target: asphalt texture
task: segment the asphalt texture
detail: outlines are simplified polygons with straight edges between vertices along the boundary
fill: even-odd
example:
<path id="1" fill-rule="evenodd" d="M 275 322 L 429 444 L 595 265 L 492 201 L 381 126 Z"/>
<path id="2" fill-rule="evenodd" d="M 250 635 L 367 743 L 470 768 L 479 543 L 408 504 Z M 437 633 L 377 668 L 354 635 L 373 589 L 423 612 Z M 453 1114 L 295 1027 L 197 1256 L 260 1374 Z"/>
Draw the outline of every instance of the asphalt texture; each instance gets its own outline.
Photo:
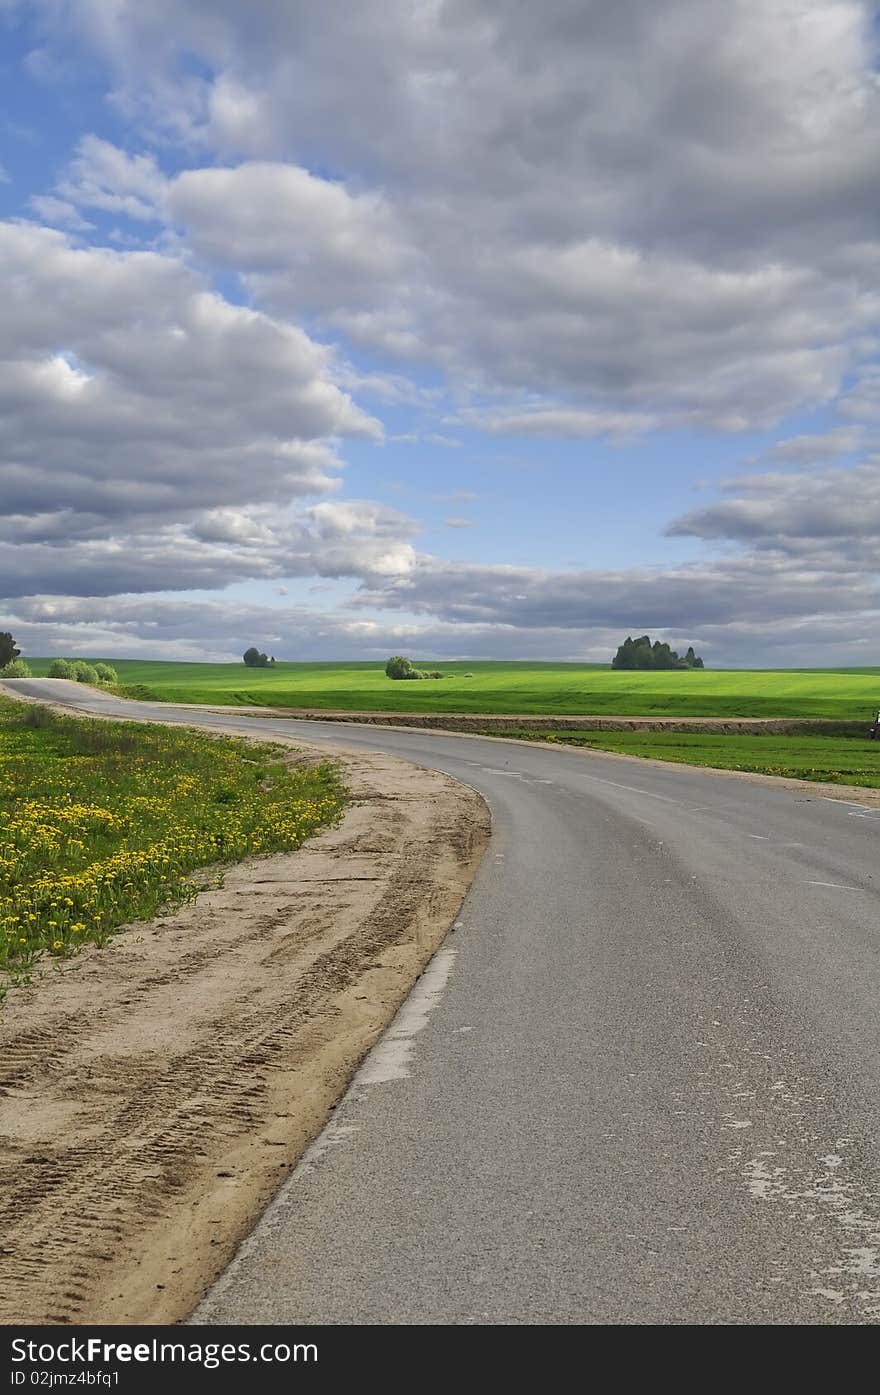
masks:
<path id="1" fill-rule="evenodd" d="M 193 1316 L 194 1323 L 392 1323 L 861 1324 L 880 1318 L 880 1163 L 876 1141 L 880 1070 L 880 910 L 877 869 L 880 810 L 847 804 L 827 785 L 806 793 L 672 765 L 662 767 L 591 753 L 444 734 L 205 714 L 210 724 L 385 751 L 449 773 L 481 791 L 493 810 L 493 838 L 453 933 L 336 1110 L 332 1122 L 292 1174 L 242 1250 Z M 112 714 L 194 723 L 200 714 L 160 704 L 126 703 L 49 680 L 21 680 L 10 687 Z"/>

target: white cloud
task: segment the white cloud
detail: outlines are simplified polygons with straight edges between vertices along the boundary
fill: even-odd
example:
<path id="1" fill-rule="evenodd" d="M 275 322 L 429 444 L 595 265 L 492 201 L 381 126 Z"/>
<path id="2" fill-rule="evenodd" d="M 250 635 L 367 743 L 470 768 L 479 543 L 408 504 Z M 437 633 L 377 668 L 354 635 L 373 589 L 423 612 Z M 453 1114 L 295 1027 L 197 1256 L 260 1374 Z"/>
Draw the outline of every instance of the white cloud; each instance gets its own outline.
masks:
<path id="1" fill-rule="evenodd" d="M 417 259 L 414 251 L 402 242 L 394 215 L 380 194 L 350 192 L 342 184 L 316 177 L 303 168 L 281 163 L 248 163 L 235 168 L 190 170 L 178 176 L 169 189 L 169 207 L 173 219 L 183 227 L 197 252 L 213 263 L 241 270 L 264 301 L 293 313 L 320 308 L 331 318 L 339 306 L 350 311 L 365 301 L 374 305 Z"/>
<path id="2" fill-rule="evenodd" d="M 94 229 L 95 225 L 83 218 L 73 203 L 52 195 L 34 195 L 29 200 L 29 204 L 40 219 L 49 224 L 75 231 L 86 232 Z"/>
<path id="3" fill-rule="evenodd" d="M 0 335 L 0 473 L 4 502 L 4 529 L 10 544 L 4 569 L 32 586 L 45 567 L 61 582 L 68 562 L 70 590 L 82 589 L 84 574 L 106 573 L 123 591 L 129 567 L 138 587 L 165 588 L 170 575 L 208 571 L 214 584 L 223 585 L 222 556 L 171 558 L 176 542 L 165 530 L 184 527 L 220 508 L 239 510 L 268 505 L 282 512 L 295 497 L 334 490 L 339 462 L 331 438 L 358 435 L 379 439 L 382 428 L 333 383 L 333 355 L 293 326 L 224 301 L 174 256 L 76 247 L 60 233 L 28 224 L 0 224 L 0 266 L 7 291 Z"/>
<path id="4" fill-rule="evenodd" d="M 640 435 L 658 425 L 657 418 L 638 413 L 613 413 L 549 407 L 536 407 L 523 411 L 466 412 L 463 418 L 469 424 L 494 435 L 510 435 L 581 438 L 607 435 L 621 437 Z"/>
<path id="5" fill-rule="evenodd" d="M 113 74 L 116 102 L 154 128 L 227 160 L 228 168 L 193 168 L 173 181 L 172 205 L 202 255 L 244 273 L 254 294 L 273 312 L 318 314 L 354 344 L 437 364 L 461 389 L 548 396 L 573 413 L 633 413 L 730 430 L 769 425 L 802 405 L 829 402 L 865 347 L 865 331 L 877 318 L 876 168 L 880 159 L 880 91 L 875 80 L 870 6 L 853 0 L 665 0 L 652 6 L 626 0 L 612 7 L 550 0 L 540 10 L 452 0 L 427 5 L 343 0 L 332 6 L 193 0 L 182 10 L 168 0 L 72 0 L 65 19 L 53 10 L 60 43 L 72 32 L 100 52 Z M 161 203 L 161 188 L 147 157 L 119 157 L 99 142 L 80 152 L 86 168 L 71 183 L 138 211 Z M 356 186 L 317 172 L 358 171 Z"/>
<path id="6" fill-rule="evenodd" d="M 781 440 L 760 454 L 747 459 L 746 464 L 753 464 L 762 461 L 777 461 L 803 467 L 821 464 L 840 456 L 861 451 L 865 441 L 864 429 L 860 426 L 842 425 L 825 432 L 802 434 Z"/>
<path id="7" fill-rule="evenodd" d="M 870 459 L 850 467 L 832 467 L 806 474 L 772 472 L 736 479 L 724 485 L 724 492 L 735 496 L 693 511 L 668 526 L 668 535 L 741 542 L 794 555 L 804 567 L 815 566 L 831 571 L 855 572 L 864 567 L 872 571 L 880 569 L 880 459 Z"/>
<path id="8" fill-rule="evenodd" d="M 64 176 L 57 186 L 57 192 L 63 201 L 78 208 L 91 208 L 125 215 L 133 219 L 152 221 L 162 217 L 167 183 L 152 154 L 129 155 L 109 142 L 92 135 L 85 135 L 78 141 L 76 152 Z"/>

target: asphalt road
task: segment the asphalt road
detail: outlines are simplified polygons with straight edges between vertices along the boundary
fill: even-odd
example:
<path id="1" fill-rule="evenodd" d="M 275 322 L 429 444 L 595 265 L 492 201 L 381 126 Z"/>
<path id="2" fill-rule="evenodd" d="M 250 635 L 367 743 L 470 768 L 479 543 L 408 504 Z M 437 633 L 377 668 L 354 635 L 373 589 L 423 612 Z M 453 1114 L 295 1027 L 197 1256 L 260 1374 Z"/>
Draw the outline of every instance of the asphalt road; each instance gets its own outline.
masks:
<path id="1" fill-rule="evenodd" d="M 279 719 L 271 729 L 391 752 L 446 771 L 481 790 L 493 809 L 494 837 L 454 932 L 333 1115 L 333 1119 L 193 1319 L 197 1323 L 865 1323 L 880 1318 L 880 1170 L 876 1138 L 880 1071 L 880 911 L 877 860 L 880 812 L 827 798 L 827 786 L 804 793 L 683 768 L 471 738 Z M 100 698 L 100 710 L 192 723 L 193 712 Z M 229 717 L 229 728 L 270 729 L 267 720 Z M 49 683 L 21 681 L 14 686 L 45 695 Z"/>

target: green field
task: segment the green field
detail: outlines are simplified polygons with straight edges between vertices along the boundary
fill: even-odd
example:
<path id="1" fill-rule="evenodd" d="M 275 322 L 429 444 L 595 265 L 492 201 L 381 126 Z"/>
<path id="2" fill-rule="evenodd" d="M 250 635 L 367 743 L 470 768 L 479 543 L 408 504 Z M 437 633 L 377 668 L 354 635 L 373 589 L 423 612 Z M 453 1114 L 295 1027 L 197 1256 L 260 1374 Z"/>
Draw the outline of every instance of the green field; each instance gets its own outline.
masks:
<path id="1" fill-rule="evenodd" d="M 59 717 L 44 708 L 0 699 L 0 999 L 9 984 L 26 980 L 35 962 L 45 956 L 62 961 L 88 942 L 103 943 L 116 927 L 131 920 L 151 918 L 161 907 L 189 898 L 199 889 L 189 876 L 196 868 L 239 860 L 251 854 L 293 849 L 341 813 L 345 796 L 331 765 L 293 770 L 283 763 L 284 749 L 156 726 Z"/>
<path id="2" fill-rule="evenodd" d="M 880 706 L 880 668 L 779 670 L 718 670 L 626 673 L 613 671 L 609 666 L 526 662 L 448 662 L 413 659 L 422 667 L 439 667 L 447 677 L 431 681 L 391 681 L 385 676 L 383 663 L 280 663 L 267 670 L 245 668 L 244 664 L 208 664 L 111 659 L 126 695 L 172 702 L 324 708 L 347 710 L 605 715 L 827 718 L 862 721 L 872 719 Z M 45 674 L 50 660 L 27 660 L 36 675 Z"/>
<path id="3" fill-rule="evenodd" d="M 507 737 L 613 752 L 708 767 L 762 773 L 775 776 L 874 788 L 880 788 L 880 743 L 858 738 L 769 735 L 732 735 L 653 732 L 551 733 L 519 729 L 503 733 Z M 490 734 L 496 736 L 503 734 L 494 729 Z"/>

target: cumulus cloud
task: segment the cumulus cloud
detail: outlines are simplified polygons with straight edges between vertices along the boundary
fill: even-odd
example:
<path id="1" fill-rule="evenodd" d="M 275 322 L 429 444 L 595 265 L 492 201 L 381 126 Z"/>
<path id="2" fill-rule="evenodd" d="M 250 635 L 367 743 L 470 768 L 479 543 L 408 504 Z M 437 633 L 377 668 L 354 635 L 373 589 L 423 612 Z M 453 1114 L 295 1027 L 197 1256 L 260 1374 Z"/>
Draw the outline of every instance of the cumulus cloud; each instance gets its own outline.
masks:
<path id="1" fill-rule="evenodd" d="M 418 526 L 405 515 L 371 501 L 350 501 L 279 510 L 273 506 L 221 507 L 200 510 L 185 522 L 157 524 L 138 533 L 125 524 L 110 532 L 101 518 L 77 537 L 71 520 L 49 514 L 31 519 L 13 515 L 4 519 L 0 536 L 7 540 L 0 562 L 0 594 L 10 598 L 33 593 L 37 577 L 40 589 L 79 595 L 224 588 L 237 581 L 301 576 L 360 577 L 379 585 L 384 577 L 407 575 L 417 558 L 411 540 Z"/>
<path id="2" fill-rule="evenodd" d="M 234 168 L 187 170 L 170 185 L 168 200 L 171 217 L 182 226 L 196 251 L 214 264 L 242 271 L 261 299 L 296 312 L 321 309 L 330 320 L 340 306 L 350 312 L 362 303 L 375 304 L 393 292 L 397 279 L 415 270 L 418 254 L 402 238 L 393 212 L 379 193 L 351 193 L 343 184 L 314 176 L 304 168 L 280 163 L 250 162 Z"/>
<path id="3" fill-rule="evenodd" d="M 167 182 L 152 154 L 128 154 L 107 141 L 90 134 L 81 138 L 65 175 L 57 186 L 57 194 L 71 206 L 90 208 L 123 215 L 133 219 L 151 221 L 162 216 Z"/>
<path id="4" fill-rule="evenodd" d="M 204 255 L 239 271 L 270 311 L 319 313 L 354 343 L 436 363 L 456 382 L 485 393 L 546 394 L 581 412 L 639 412 L 733 430 L 770 424 L 800 405 L 830 401 L 864 349 L 864 330 L 877 319 L 877 168 L 880 151 L 880 92 L 875 81 L 870 6 L 858 0 L 663 0 L 662 4 L 549 1 L 539 9 L 473 0 L 319 6 L 256 0 L 245 9 L 229 0 L 193 0 L 183 9 L 167 0 L 71 0 L 65 20 L 114 71 L 115 100 L 143 121 L 227 159 L 227 168 L 191 168 L 172 182 L 172 212 Z M 87 168 L 69 181 L 92 198 L 131 199 L 133 216 L 160 200 L 147 157 L 115 157 L 98 142 L 77 156 Z M 325 174 L 357 169 L 357 188 Z"/>
<path id="5" fill-rule="evenodd" d="M 724 486 L 725 493 L 736 495 L 690 512 L 669 525 L 666 534 L 746 543 L 755 548 L 783 552 L 799 558 L 804 565 L 820 563 L 826 569 L 836 571 L 880 566 L 880 460 L 868 460 L 849 468 L 834 467 L 806 474 L 775 472 L 735 479 Z"/>
<path id="6" fill-rule="evenodd" d="M 29 201 L 29 205 L 41 220 L 49 224 L 79 232 L 86 232 L 94 229 L 95 225 L 84 218 L 74 204 L 54 195 L 33 195 Z"/>
<path id="7" fill-rule="evenodd" d="M 842 425 L 825 432 L 806 433 L 780 440 L 759 455 L 747 458 L 746 464 L 753 464 L 762 461 L 775 461 L 798 466 L 811 466 L 824 463 L 835 458 L 860 451 L 865 441 L 864 428 L 860 425 Z"/>
<path id="8" fill-rule="evenodd" d="M 7 290 L 0 336 L 0 464 L 6 541 L 17 543 L 7 564 L 13 572 L 58 578 L 77 591 L 99 571 L 118 584 L 128 567 L 138 587 L 164 588 L 169 574 L 207 575 L 188 584 L 223 584 L 223 558 L 191 555 L 172 563 L 176 527 L 195 537 L 212 511 L 270 506 L 283 510 L 298 496 L 325 493 L 336 486 L 335 437 L 380 437 L 382 428 L 333 382 L 333 355 L 299 329 L 233 303 L 208 290 L 200 277 L 174 256 L 76 246 L 60 233 L 30 224 L 0 224 L 0 265 Z"/>

